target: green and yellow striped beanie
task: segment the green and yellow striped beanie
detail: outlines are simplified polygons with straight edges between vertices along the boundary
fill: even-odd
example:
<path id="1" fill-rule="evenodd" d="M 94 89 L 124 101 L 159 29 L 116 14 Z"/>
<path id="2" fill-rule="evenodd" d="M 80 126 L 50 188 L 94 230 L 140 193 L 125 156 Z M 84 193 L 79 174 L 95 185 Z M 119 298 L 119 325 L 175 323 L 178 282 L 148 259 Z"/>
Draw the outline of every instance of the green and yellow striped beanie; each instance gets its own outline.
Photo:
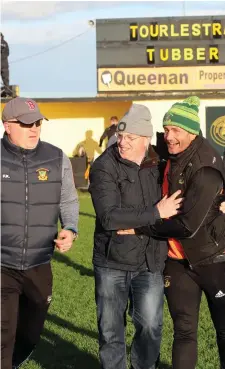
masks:
<path id="1" fill-rule="evenodd" d="M 198 115 L 199 110 L 198 108 L 200 104 L 200 99 L 196 96 L 190 96 L 180 103 L 178 102 L 173 105 L 165 115 L 163 119 L 163 127 L 168 126 L 177 126 L 195 135 L 199 135 L 200 129 L 200 119 Z"/>

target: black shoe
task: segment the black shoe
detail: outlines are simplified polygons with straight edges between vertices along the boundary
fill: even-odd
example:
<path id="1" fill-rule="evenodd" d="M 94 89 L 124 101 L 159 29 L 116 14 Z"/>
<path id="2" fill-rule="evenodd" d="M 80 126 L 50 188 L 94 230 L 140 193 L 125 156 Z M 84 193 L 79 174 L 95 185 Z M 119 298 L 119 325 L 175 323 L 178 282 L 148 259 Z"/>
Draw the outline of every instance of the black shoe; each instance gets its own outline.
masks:
<path id="1" fill-rule="evenodd" d="M 12 369 L 18 369 L 22 366 L 24 362 L 28 360 L 33 352 L 35 345 L 26 345 L 18 344 L 14 350 L 12 362 Z"/>

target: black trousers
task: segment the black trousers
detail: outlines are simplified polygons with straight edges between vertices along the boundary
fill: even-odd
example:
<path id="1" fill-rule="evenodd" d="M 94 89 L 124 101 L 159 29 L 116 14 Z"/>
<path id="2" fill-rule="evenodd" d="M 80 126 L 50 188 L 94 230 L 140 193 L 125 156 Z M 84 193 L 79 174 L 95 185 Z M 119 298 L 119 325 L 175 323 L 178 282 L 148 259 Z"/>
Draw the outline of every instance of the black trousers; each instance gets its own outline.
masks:
<path id="1" fill-rule="evenodd" d="M 9 69 L 8 58 L 4 58 L 2 59 L 1 57 L 1 75 L 2 81 L 5 87 L 9 87 Z"/>
<path id="2" fill-rule="evenodd" d="M 52 273 L 50 264 L 44 264 L 25 271 L 20 271 L 3 267 L 1 269 L 1 369 L 12 369 L 12 367 L 18 367 L 22 362 L 28 358 L 38 342 L 42 331 L 51 299 L 52 291 Z"/>
<path id="3" fill-rule="evenodd" d="M 168 259 L 164 272 L 165 286 L 165 292 L 170 312 L 174 326 L 174 336 L 172 356 L 173 369 L 195 369 L 197 361 L 197 333 L 199 312 L 202 292 L 204 292 L 206 296 L 213 323 L 216 330 L 218 348 L 221 364 L 221 369 L 225 369 L 225 262 L 196 267 L 192 272 L 185 261 L 179 261 Z"/>

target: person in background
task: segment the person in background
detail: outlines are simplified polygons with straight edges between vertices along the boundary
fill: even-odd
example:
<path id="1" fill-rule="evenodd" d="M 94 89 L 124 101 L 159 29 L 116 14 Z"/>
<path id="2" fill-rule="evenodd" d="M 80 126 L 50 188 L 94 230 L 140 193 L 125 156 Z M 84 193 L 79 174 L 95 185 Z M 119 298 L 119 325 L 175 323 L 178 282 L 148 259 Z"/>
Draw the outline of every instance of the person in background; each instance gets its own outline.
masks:
<path id="1" fill-rule="evenodd" d="M 110 148 L 109 147 L 117 142 L 117 135 L 115 132 L 115 134 L 111 136 L 107 143 L 106 148 Z"/>
<path id="2" fill-rule="evenodd" d="M 52 298 L 52 280 L 51 261 L 55 247 L 61 252 L 68 252 L 77 236 L 78 228 L 79 202 L 74 182 L 71 164 L 69 159 L 59 148 L 40 140 L 41 127 L 43 119 L 47 119 L 40 111 L 36 102 L 28 98 L 16 97 L 8 102 L 3 109 L 2 118 L 5 132 L 1 142 L 1 171 L 2 175 L 1 190 L 1 322 L 1 369 L 16 369 L 29 357 L 39 340 L 47 313 Z M 62 229 L 58 232 L 58 219 L 60 219 Z"/>
<path id="3" fill-rule="evenodd" d="M 8 44 L 4 38 L 4 36 L 1 32 L 1 76 L 4 87 L 4 91 L 6 96 L 12 96 L 12 93 L 9 87 L 9 65 L 8 61 L 9 53 L 9 48 Z"/>
<path id="4" fill-rule="evenodd" d="M 118 123 L 118 119 L 117 116 L 112 116 L 110 119 L 110 126 L 105 129 L 105 130 L 100 138 L 99 145 L 99 147 L 102 147 L 103 140 L 107 138 L 108 140 L 113 136 L 115 135 Z"/>

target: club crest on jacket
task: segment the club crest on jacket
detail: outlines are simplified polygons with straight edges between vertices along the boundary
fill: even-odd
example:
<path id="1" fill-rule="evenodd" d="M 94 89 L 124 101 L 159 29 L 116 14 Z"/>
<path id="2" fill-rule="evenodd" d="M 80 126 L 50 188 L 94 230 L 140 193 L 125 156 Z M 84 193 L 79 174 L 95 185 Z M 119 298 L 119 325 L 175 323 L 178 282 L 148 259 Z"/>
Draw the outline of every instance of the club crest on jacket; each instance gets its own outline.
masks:
<path id="1" fill-rule="evenodd" d="M 48 173 L 49 171 L 49 169 L 44 168 L 40 168 L 35 171 L 38 173 L 38 179 L 41 181 L 47 181 L 48 179 L 47 171 Z"/>
<path id="2" fill-rule="evenodd" d="M 164 279 L 164 287 L 167 288 L 170 286 L 171 282 L 171 276 L 165 276 Z"/>

